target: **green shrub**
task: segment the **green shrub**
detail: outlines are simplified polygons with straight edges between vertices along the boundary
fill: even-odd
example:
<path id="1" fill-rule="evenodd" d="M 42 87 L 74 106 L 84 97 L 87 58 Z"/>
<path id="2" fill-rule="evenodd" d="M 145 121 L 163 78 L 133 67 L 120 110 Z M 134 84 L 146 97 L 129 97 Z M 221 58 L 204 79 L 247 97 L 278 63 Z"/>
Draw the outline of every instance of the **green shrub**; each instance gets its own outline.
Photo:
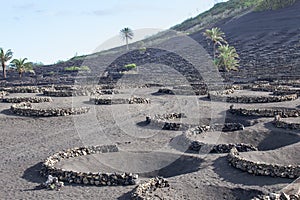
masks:
<path id="1" fill-rule="evenodd" d="M 81 66 L 80 69 L 80 71 L 90 71 L 90 68 L 87 66 Z"/>
<path id="2" fill-rule="evenodd" d="M 64 70 L 67 71 L 88 71 L 91 69 L 87 66 L 82 66 L 80 67 L 76 66 L 73 66 L 69 67 L 65 67 Z"/>
<path id="3" fill-rule="evenodd" d="M 128 64 L 123 67 L 128 70 L 135 69 L 137 67 L 135 63 L 130 63 L 132 64 Z"/>
<path id="4" fill-rule="evenodd" d="M 260 0 L 260 1 L 256 7 L 255 10 L 258 11 L 271 10 L 275 10 L 289 6 L 293 4 L 297 1 L 299 0 Z"/>
<path id="5" fill-rule="evenodd" d="M 236 16 L 248 10 L 256 9 L 256 11 L 273 10 L 279 9 L 291 5 L 300 0 L 230 0 L 226 2 L 221 2 L 214 5 L 214 7 L 209 10 L 202 13 L 195 17 L 187 19 L 182 23 L 175 26 L 171 28 L 177 31 L 182 31 L 195 32 L 200 30 L 205 27 L 212 25 L 223 19 Z"/>
<path id="6" fill-rule="evenodd" d="M 140 48 L 139 49 L 140 52 L 144 52 L 148 49 L 146 47 L 142 47 Z"/>

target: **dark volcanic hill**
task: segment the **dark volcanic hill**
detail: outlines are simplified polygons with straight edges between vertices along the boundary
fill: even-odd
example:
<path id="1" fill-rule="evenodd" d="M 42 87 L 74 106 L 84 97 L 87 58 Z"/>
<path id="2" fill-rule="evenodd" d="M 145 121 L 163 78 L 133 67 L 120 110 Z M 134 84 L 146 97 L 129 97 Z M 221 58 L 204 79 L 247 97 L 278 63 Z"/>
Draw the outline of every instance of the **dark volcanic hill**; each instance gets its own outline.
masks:
<path id="1" fill-rule="evenodd" d="M 254 12 L 254 11 L 241 16 L 241 17 L 222 21 L 222 22 L 215 25 L 221 28 L 225 33 L 230 44 L 236 47 L 238 53 L 240 54 L 241 62 L 240 72 L 236 73 L 230 73 L 230 77 L 240 77 L 243 79 L 246 77 L 253 79 L 254 78 L 275 78 L 284 77 L 299 78 L 300 74 L 300 1 L 291 6 L 277 10 L 272 11 Z M 200 43 L 205 48 L 209 50 L 211 49 L 206 40 L 202 35 L 203 31 L 199 31 L 191 35 L 191 37 Z"/>
<path id="2" fill-rule="evenodd" d="M 294 4 L 278 10 L 254 11 L 249 8 L 243 10 L 234 17 L 222 18 L 204 27 L 209 28 L 216 26 L 219 27 L 225 32 L 227 41 L 236 48 L 240 58 L 240 67 L 238 72 L 223 72 L 222 75 L 228 80 L 239 82 L 247 82 L 257 80 L 300 79 L 300 0 Z M 122 58 L 120 62 L 115 61 L 109 65 L 106 62 L 107 58 L 113 58 L 115 53 L 125 48 L 119 47 L 102 53 L 98 53 L 91 55 L 78 57 L 62 63 L 35 68 L 36 76 L 30 77 L 27 75 L 23 79 L 22 84 L 38 84 L 61 83 L 68 84 L 73 83 L 77 76 L 77 72 L 65 72 L 64 67 L 74 66 L 87 65 L 91 68 L 92 74 L 99 73 L 99 67 L 106 67 L 111 73 L 118 76 L 110 76 L 110 78 L 119 78 L 117 73 L 125 64 L 132 63 L 141 64 L 157 62 L 161 64 L 171 66 L 177 64 L 180 68 L 179 73 L 186 72 L 192 82 L 196 80 L 192 67 L 172 56 L 171 62 L 161 55 L 161 52 L 153 50 L 147 46 L 151 41 L 148 39 L 143 42 L 147 48 L 146 54 L 142 55 L 134 50 L 126 54 L 127 56 Z M 157 74 L 154 72 L 163 73 L 172 80 L 172 74 L 164 68 L 158 69 L 153 69 L 149 67 L 147 72 L 147 76 L 132 75 L 132 78 L 150 80 L 154 80 Z M 202 34 L 205 28 L 188 35 L 197 42 L 212 55 L 212 47 Z M 14 84 L 20 84 L 18 80 L 18 74 L 15 72 L 8 72 L 8 82 L 2 81 L 1 85 Z M 154 36 L 153 41 L 165 41 L 164 36 Z M 182 27 L 186 27 L 185 22 L 177 26 L 184 31 Z M 234 0 L 221 4 L 223 6 L 233 2 Z M 188 26 L 187 33 L 192 29 Z M 132 44 L 131 49 L 137 49 L 133 48 L 135 44 Z M 179 44 L 176 40 L 173 44 Z M 219 10 L 220 5 L 216 6 Z"/>

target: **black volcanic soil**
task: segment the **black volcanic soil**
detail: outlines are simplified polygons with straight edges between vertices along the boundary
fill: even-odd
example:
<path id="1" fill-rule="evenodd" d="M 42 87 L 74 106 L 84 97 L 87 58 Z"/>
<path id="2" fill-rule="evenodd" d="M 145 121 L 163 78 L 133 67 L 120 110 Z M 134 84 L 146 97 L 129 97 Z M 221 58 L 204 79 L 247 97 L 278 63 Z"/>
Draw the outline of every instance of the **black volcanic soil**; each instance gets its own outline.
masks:
<path id="1" fill-rule="evenodd" d="M 138 122 L 144 121 L 146 115 L 156 113 L 179 112 L 185 109 L 185 113 L 190 114 L 199 109 L 211 114 L 216 109 L 215 118 L 222 116 L 230 104 L 219 102 L 210 102 L 197 96 L 198 106 L 193 105 L 194 97 L 188 96 L 177 96 L 167 95 L 157 96 L 151 95 L 159 88 L 135 88 L 134 91 L 126 89 L 120 91 L 123 93 L 139 95 L 143 94 L 152 100 L 152 104 L 134 105 L 126 105 L 96 106 L 88 102 L 89 97 L 61 98 L 54 98 L 53 105 L 75 106 L 82 105 L 91 107 L 90 113 L 76 116 L 41 118 L 19 117 L 9 113 L 10 103 L 0 103 L 1 149 L 0 182 L 2 186 L 1 193 L 1 199 L 128 199 L 134 186 L 120 187 L 102 187 L 75 185 L 67 185 L 59 192 L 35 189 L 35 187 L 46 179 L 40 176 L 41 162 L 50 155 L 63 149 L 86 145 L 117 144 L 122 150 L 118 153 L 82 157 L 71 159 L 56 164 L 66 169 L 108 172 L 121 171 L 138 172 L 141 176 L 141 181 L 153 176 L 160 175 L 168 178 L 171 187 L 156 191 L 153 195 L 157 195 L 166 199 L 248 199 L 262 193 L 277 192 L 289 185 L 294 180 L 259 176 L 253 176 L 229 166 L 225 154 L 187 154 L 172 147 L 172 139 L 180 135 L 182 131 L 168 131 L 149 128 L 137 125 Z M 283 163 L 290 163 L 292 158 L 284 156 L 280 148 L 284 145 L 289 145 L 298 141 L 299 133 L 292 131 L 281 131 L 267 124 L 274 119 L 268 118 L 258 119 L 259 123 L 252 127 L 246 127 L 255 130 L 255 134 L 249 130 L 246 137 L 240 132 L 233 133 L 235 137 L 230 137 L 228 133 L 212 142 L 251 142 L 255 145 L 272 148 L 274 153 L 262 153 L 271 160 L 275 154 Z M 291 102 L 273 103 L 272 106 L 287 107 L 299 104 L 299 100 Z M 297 158 L 298 146 L 289 149 Z M 51 107 L 48 103 L 41 103 L 40 107 Z M 252 153 L 253 157 L 260 159 L 259 153 Z M 288 141 L 287 134 L 291 134 L 295 136 Z M 272 135 L 268 132 L 278 132 Z M 201 116 L 206 118 L 208 113 Z M 261 108 L 265 105 L 257 105 Z M 29 96 L 36 94 L 25 94 Z M 285 141 L 279 138 L 285 138 Z"/>
<path id="2" fill-rule="evenodd" d="M 226 38 L 230 44 L 236 47 L 237 51 L 240 56 L 241 62 L 240 72 L 227 75 L 230 77 L 240 81 L 245 81 L 259 78 L 262 79 L 271 79 L 283 77 L 290 77 L 299 78 L 300 48 L 300 2 L 296 2 L 293 6 L 278 10 L 273 11 L 255 12 L 251 12 L 236 18 L 234 18 L 215 25 L 221 28 L 221 30 L 225 32 Z M 206 49 L 211 49 L 212 45 L 207 44 L 208 41 L 202 35 L 203 30 L 193 34 L 190 36 L 197 41 Z"/>
<path id="3" fill-rule="evenodd" d="M 256 120 L 258 124 L 246 128 L 245 132 L 227 133 L 216 138 L 207 136 L 199 139 L 208 142 L 222 143 L 233 142 L 249 142 L 263 152 L 247 153 L 251 159 L 268 161 L 273 162 L 278 159 L 282 163 L 298 163 L 299 157 L 299 131 L 277 129 L 271 124 L 272 118 L 261 118 L 255 119 L 237 118 L 225 112 L 231 104 L 219 102 L 211 102 L 204 96 L 187 96 L 153 95 L 159 88 L 133 88 L 121 90 L 126 94 L 130 95 L 135 94 L 145 96 L 151 99 L 152 103 L 148 105 L 129 105 L 95 106 L 89 102 L 89 97 L 63 98 L 54 98 L 54 103 L 44 103 L 36 106 L 41 107 L 75 106 L 80 105 L 91 107 L 90 113 L 84 115 L 47 118 L 36 118 L 15 116 L 9 112 L 10 103 L 0 103 L 0 161 L 0 182 L 1 186 L 0 195 L 2 199 L 128 199 L 134 186 L 120 187 L 99 187 L 67 184 L 60 192 L 35 189 L 41 182 L 45 181 L 45 177 L 40 177 L 41 162 L 50 155 L 63 149 L 87 145 L 116 144 L 120 147 L 121 152 L 112 156 L 100 157 L 93 161 L 87 157 L 76 160 L 58 164 L 67 168 L 73 168 L 93 171 L 98 170 L 109 171 L 115 169 L 114 165 L 120 165 L 130 161 L 129 165 L 122 165 L 124 170 L 149 171 L 144 169 L 156 169 L 151 172 L 144 173 L 143 176 L 160 175 L 168 177 L 171 186 L 157 191 L 153 194 L 169 199 L 196 199 L 248 199 L 262 193 L 279 192 L 290 185 L 294 180 L 251 175 L 229 166 L 225 154 L 190 155 L 185 153 L 185 147 L 178 150 L 172 146 L 172 140 L 183 133 L 179 131 L 167 131 L 141 126 L 139 122 L 144 122 L 147 115 L 181 112 L 187 113 L 192 118 L 214 118 L 215 122 L 223 122 L 228 119 L 239 121 Z M 241 67 L 239 72 L 230 72 L 222 75 L 234 81 L 248 82 L 259 79 L 299 79 L 300 73 L 300 44 L 300 2 L 291 7 L 280 10 L 260 13 L 249 13 L 219 25 L 226 34 L 229 42 L 236 47 L 241 57 Z M 8 76 L 15 75 L 6 82 L 2 80 L 0 84 L 5 85 L 73 83 L 75 78 L 79 79 L 76 73 L 67 73 L 62 71 L 65 66 L 80 65 L 84 62 L 79 60 L 36 69 L 37 76 L 30 78 L 28 74 L 20 81 L 15 73 L 8 72 Z M 164 66 L 167 62 L 163 62 L 159 65 L 145 64 L 139 68 L 139 73 L 125 76 L 122 81 L 139 85 L 151 82 L 163 85 L 167 82 L 175 84 L 190 84 L 174 68 Z M 255 108 L 276 107 L 299 108 L 300 100 L 296 101 L 264 104 L 235 104 L 235 107 Z M 99 72 L 97 66 L 106 67 L 106 59 L 114 61 L 115 57 L 113 53 L 86 61 L 95 73 Z M 190 35 L 209 51 L 210 47 L 201 32 Z M 138 156 L 142 159 L 127 156 L 132 152 L 147 152 L 160 152 L 147 157 Z M 188 75 L 194 75 L 188 65 L 178 65 L 182 71 L 186 71 Z M 138 58 L 130 55 L 128 62 Z M 169 64 L 178 64 L 176 59 Z M 92 165 L 83 165 L 90 160 Z M 58 74 L 49 76 L 52 71 Z M 284 156 L 288 153 L 294 157 Z M 150 59 L 156 56 L 155 51 Z M 24 94 L 30 96 L 36 94 Z M 97 162 L 101 157 L 101 163 Z M 166 163 L 170 165 L 161 166 Z M 169 44 L 172 48 L 173 43 Z"/>
<path id="4" fill-rule="evenodd" d="M 248 13 L 229 20 L 225 20 L 215 25 L 219 27 L 225 32 L 227 41 L 236 48 L 240 58 L 240 67 L 238 72 L 222 73 L 222 75 L 227 80 L 239 82 L 246 82 L 257 80 L 299 79 L 300 69 L 299 65 L 300 61 L 300 2 L 296 2 L 293 6 L 278 10 L 273 11 L 255 12 Z M 112 52 L 101 55 L 90 56 L 84 60 L 71 60 L 60 64 L 38 67 L 35 70 L 37 75 L 30 78 L 30 74 L 26 74 L 20 82 L 17 72 L 8 72 L 8 82 L 0 81 L 0 85 L 10 85 L 35 84 L 39 85 L 48 84 L 72 84 L 77 77 L 77 72 L 65 72 L 64 68 L 70 66 L 88 65 L 91 69 L 93 74 L 99 73 L 99 68 L 106 67 L 110 64 L 120 55 L 127 54 L 127 52 L 119 51 L 110 51 Z M 212 56 L 212 45 L 208 44 L 208 40 L 203 37 L 203 29 L 201 31 L 188 35 L 196 41 Z M 130 52 L 125 63 L 130 63 L 134 62 L 138 64 L 144 60 L 147 64 L 151 63 L 151 59 L 144 57 L 136 57 L 135 52 Z M 151 83 L 162 82 L 168 77 L 164 76 L 155 79 L 157 72 L 148 77 Z M 149 70 L 170 75 L 170 68 L 161 68 L 156 65 L 156 68 Z M 182 64 L 181 68 L 187 73 L 193 73 L 189 65 Z M 161 63 L 169 65 L 173 64 L 166 60 L 166 58 L 160 57 Z M 179 44 L 181 41 L 171 41 L 175 44 Z M 170 43 L 161 45 L 161 47 L 170 45 Z M 150 52 L 150 54 L 156 56 L 156 52 Z M 144 44 L 149 49 L 152 45 Z M 174 46 L 175 50 L 179 46 Z"/>

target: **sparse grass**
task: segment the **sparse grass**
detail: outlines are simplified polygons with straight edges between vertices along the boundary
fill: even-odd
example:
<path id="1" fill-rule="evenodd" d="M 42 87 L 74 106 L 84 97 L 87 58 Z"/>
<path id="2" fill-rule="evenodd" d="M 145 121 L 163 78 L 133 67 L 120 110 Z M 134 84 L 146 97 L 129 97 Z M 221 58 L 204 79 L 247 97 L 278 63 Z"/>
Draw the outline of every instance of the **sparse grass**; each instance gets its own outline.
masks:
<path id="1" fill-rule="evenodd" d="M 80 67 L 76 66 L 73 66 L 69 67 L 65 67 L 64 70 L 67 71 L 88 71 L 91 69 L 87 66 L 82 66 Z"/>
<path id="2" fill-rule="evenodd" d="M 255 10 L 258 11 L 271 10 L 275 10 L 289 6 L 293 4 L 299 0 L 261 0 L 257 6 L 256 6 Z"/>
<path id="3" fill-rule="evenodd" d="M 273 9 L 272 10 L 283 8 L 287 6 L 291 5 L 300 0 L 229 0 L 228 2 L 224 2 L 215 4 L 214 7 L 207 11 L 202 13 L 197 16 L 193 18 L 188 19 L 182 23 L 170 28 L 179 31 L 185 31 L 191 33 L 198 31 L 223 19 L 234 17 L 245 12 L 249 10 L 261 11 Z"/>

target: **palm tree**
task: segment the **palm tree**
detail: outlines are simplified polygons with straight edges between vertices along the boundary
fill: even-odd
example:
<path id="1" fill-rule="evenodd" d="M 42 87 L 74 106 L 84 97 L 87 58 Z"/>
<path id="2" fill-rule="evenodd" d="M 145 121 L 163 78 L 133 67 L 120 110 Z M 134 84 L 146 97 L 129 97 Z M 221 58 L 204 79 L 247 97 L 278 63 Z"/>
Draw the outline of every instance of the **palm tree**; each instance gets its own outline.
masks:
<path id="1" fill-rule="evenodd" d="M 203 34 L 206 38 L 211 40 L 213 43 L 213 57 L 215 60 L 216 56 L 216 46 L 218 45 L 222 45 L 222 43 L 228 44 L 227 43 L 224 38 L 225 37 L 225 33 L 221 31 L 221 29 L 217 27 L 214 28 L 205 30 L 205 32 Z"/>
<path id="2" fill-rule="evenodd" d="M 11 62 L 14 63 L 16 66 L 17 70 L 19 74 L 20 79 L 21 78 L 23 73 L 27 71 L 34 73 L 33 69 L 32 64 L 31 62 L 26 62 L 27 58 L 21 59 L 21 58 L 19 59 L 15 59 Z"/>
<path id="3" fill-rule="evenodd" d="M 226 71 L 233 70 L 237 71 L 238 70 L 239 62 L 239 56 L 237 53 L 235 48 L 226 44 L 227 45 L 223 45 L 219 46 L 218 50 L 219 52 L 218 58 L 216 59 L 216 63 L 218 67 Z"/>
<path id="4" fill-rule="evenodd" d="M 10 50 L 12 49 L 8 49 L 5 53 L 3 49 L 4 48 L 0 48 L 0 55 L 1 63 L 3 71 L 3 77 L 5 80 L 6 76 L 6 62 L 10 60 L 12 58 L 13 54 L 14 53 Z"/>
<path id="5" fill-rule="evenodd" d="M 120 31 L 121 38 L 124 40 L 126 40 L 127 51 L 128 49 L 129 51 L 128 40 L 133 38 L 134 34 L 132 30 L 129 28 L 127 27 L 123 29 Z"/>

